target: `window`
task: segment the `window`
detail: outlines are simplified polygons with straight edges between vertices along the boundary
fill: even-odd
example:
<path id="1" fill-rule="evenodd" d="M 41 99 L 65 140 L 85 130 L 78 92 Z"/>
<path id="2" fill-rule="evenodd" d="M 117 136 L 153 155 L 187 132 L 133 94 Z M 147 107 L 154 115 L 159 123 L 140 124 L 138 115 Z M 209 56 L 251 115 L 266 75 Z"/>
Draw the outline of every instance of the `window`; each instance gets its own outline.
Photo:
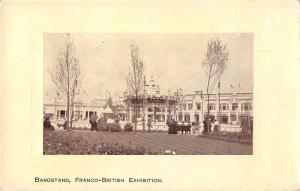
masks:
<path id="1" fill-rule="evenodd" d="M 229 108 L 228 109 L 228 104 L 226 103 L 222 103 L 220 107 L 221 110 L 228 110 Z"/>
<path id="2" fill-rule="evenodd" d="M 188 110 L 192 110 L 193 106 L 193 104 L 188 104 Z"/>
<path id="3" fill-rule="evenodd" d="M 165 115 L 162 115 L 162 120 L 160 121 L 165 122 Z"/>
<path id="4" fill-rule="evenodd" d="M 148 121 L 149 119 L 152 123 L 153 121 L 153 115 L 148 115 Z"/>
<path id="5" fill-rule="evenodd" d="M 160 112 L 161 111 L 159 107 L 155 107 L 155 112 Z"/>
<path id="6" fill-rule="evenodd" d="M 195 114 L 195 122 L 199 122 L 199 114 Z"/>
<path id="7" fill-rule="evenodd" d="M 81 119 L 81 111 L 75 111 L 75 119 Z"/>
<path id="8" fill-rule="evenodd" d="M 231 114 L 230 117 L 231 121 L 237 121 L 237 116 L 235 114 Z"/>
<path id="9" fill-rule="evenodd" d="M 215 104 L 214 103 L 210 103 L 209 106 L 209 110 L 215 110 Z"/>
<path id="10" fill-rule="evenodd" d="M 125 121 L 125 114 L 119 114 L 119 117 L 120 121 Z"/>
<path id="11" fill-rule="evenodd" d="M 157 115 L 156 116 L 156 122 L 164 122 L 165 120 L 165 116 L 160 114 L 159 114 Z"/>
<path id="12" fill-rule="evenodd" d="M 190 122 L 190 115 L 184 115 L 184 121 L 186 122 Z"/>
<path id="13" fill-rule="evenodd" d="M 153 110 L 150 106 L 150 108 L 148 108 L 148 112 L 153 112 Z"/>
<path id="14" fill-rule="evenodd" d="M 238 110 L 238 103 L 232 103 L 232 109 L 233 111 Z"/>
<path id="15" fill-rule="evenodd" d="M 155 118 L 158 123 L 160 120 L 160 115 L 155 115 Z"/>
<path id="16" fill-rule="evenodd" d="M 187 104 L 183 104 L 183 110 L 186 110 Z"/>
<path id="17" fill-rule="evenodd" d="M 65 110 L 61 110 L 60 113 L 60 117 L 63 118 L 64 118 L 66 113 Z"/>
<path id="18" fill-rule="evenodd" d="M 220 116 L 220 123 L 225 124 L 229 123 L 228 122 L 228 116 Z"/>
<path id="19" fill-rule="evenodd" d="M 251 107 L 251 104 L 249 103 L 243 103 L 242 106 L 241 110 L 245 110 L 245 111 L 253 109 Z"/>
<path id="20" fill-rule="evenodd" d="M 178 121 L 182 121 L 182 115 L 181 112 L 178 116 Z"/>
<path id="21" fill-rule="evenodd" d="M 196 103 L 196 106 L 197 110 L 201 110 L 201 104 L 200 103 Z"/>

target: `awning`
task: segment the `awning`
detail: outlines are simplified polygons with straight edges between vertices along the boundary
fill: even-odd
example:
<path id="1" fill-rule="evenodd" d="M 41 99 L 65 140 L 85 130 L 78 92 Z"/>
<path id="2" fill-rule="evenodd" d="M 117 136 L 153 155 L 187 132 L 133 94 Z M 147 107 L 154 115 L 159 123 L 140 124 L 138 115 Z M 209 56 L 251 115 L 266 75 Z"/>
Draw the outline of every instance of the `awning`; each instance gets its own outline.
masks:
<path id="1" fill-rule="evenodd" d="M 107 114 L 113 114 L 113 113 L 112 109 L 108 106 L 107 106 L 102 113 Z"/>

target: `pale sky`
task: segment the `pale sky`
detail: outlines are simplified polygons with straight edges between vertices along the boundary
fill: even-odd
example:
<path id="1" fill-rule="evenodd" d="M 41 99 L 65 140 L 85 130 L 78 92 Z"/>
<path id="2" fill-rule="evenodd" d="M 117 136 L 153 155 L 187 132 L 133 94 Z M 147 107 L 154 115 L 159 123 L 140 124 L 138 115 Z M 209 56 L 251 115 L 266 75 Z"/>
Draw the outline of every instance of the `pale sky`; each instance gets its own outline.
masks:
<path id="1" fill-rule="evenodd" d="M 163 93 L 170 89 L 174 91 L 179 88 L 183 89 L 185 94 L 198 90 L 205 92 L 206 87 L 206 78 L 201 63 L 205 54 L 208 41 L 212 39 L 218 38 L 227 44 L 227 48 L 229 52 L 229 57 L 227 63 L 227 67 L 222 77 L 221 84 L 221 92 L 230 92 L 230 83 L 235 87 L 234 91 L 238 91 L 238 86 L 240 83 L 240 92 L 253 92 L 253 35 L 244 33 L 226 34 L 199 34 L 71 34 L 76 46 L 76 55 L 80 60 L 82 79 L 82 88 L 86 90 L 90 98 L 96 98 L 98 93 L 98 87 L 101 82 L 114 96 L 117 92 L 120 96 L 125 89 L 126 83 L 123 76 L 127 71 L 130 61 L 129 55 L 131 41 L 139 46 L 144 61 L 146 73 L 148 78 L 153 74 Z M 55 87 L 48 73 L 47 68 L 56 62 L 56 58 L 65 41 L 63 39 L 65 34 L 47 33 L 44 37 L 44 95 L 47 91 L 47 95 L 51 97 L 55 95 Z"/>

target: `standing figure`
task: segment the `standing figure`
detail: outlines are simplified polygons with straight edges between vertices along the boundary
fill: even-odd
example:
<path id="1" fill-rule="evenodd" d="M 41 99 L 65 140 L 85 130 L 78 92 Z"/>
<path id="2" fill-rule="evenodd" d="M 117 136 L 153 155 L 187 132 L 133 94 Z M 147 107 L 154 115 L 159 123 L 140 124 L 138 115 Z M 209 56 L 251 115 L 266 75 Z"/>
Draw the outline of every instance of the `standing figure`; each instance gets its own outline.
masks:
<path id="1" fill-rule="evenodd" d="M 250 123 L 250 134 L 252 138 L 253 135 L 253 118 L 251 116 Z"/>
<path id="2" fill-rule="evenodd" d="M 148 130 L 149 134 L 151 131 L 151 126 L 152 128 L 151 119 L 149 117 L 147 123 Z"/>
<path id="3" fill-rule="evenodd" d="M 96 116 L 95 114 L 91 116 L 90 119 L 91 127 L 91 131 L 96 130 L 94 131 L 98 131 L 97 124 L 97 117 L 98 119 L 97 114 Z"/>
<path id="4" fill-rule="evenodd" d="M 247 119 L 243 119 L 241 123 L 241 126 L 240 126 L 242 129 L 242 133 L 243 137 L 247 136 L 249 132 L 249 126 L 247 121 L 245 120 Z"/>
<path id="5" fill-rule="evenodd" d="M 208 120 L 206 116 L 203 122 L 203 124 L 204 128 L 202 133 L 205 134 L 208 132 Z"/>

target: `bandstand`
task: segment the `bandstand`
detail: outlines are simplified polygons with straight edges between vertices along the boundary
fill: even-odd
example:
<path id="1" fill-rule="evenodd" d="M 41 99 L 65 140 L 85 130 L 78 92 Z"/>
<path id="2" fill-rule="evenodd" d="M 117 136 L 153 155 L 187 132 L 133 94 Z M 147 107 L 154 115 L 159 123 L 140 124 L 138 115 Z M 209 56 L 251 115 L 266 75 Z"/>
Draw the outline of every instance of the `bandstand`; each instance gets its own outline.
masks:
<path id="1" fill-rule="evenodd" d="M 176 114 L 176 107 L 178 100 L 175 96 L 160 96 L 151 95 L 143 97 L 143 96 L 136 97 L 128 96 L 125 100 L 127 107 L 127 113 L 128 119 L 126 120 L 134 124 L 137 120 L 137 129 L 141 130 L 143 129 L 147 129 L 147 123 L 151 122 L 152 129 L 159 130 L 167 130 L 166 121 L 169 117 L 175 118 Z"/>

